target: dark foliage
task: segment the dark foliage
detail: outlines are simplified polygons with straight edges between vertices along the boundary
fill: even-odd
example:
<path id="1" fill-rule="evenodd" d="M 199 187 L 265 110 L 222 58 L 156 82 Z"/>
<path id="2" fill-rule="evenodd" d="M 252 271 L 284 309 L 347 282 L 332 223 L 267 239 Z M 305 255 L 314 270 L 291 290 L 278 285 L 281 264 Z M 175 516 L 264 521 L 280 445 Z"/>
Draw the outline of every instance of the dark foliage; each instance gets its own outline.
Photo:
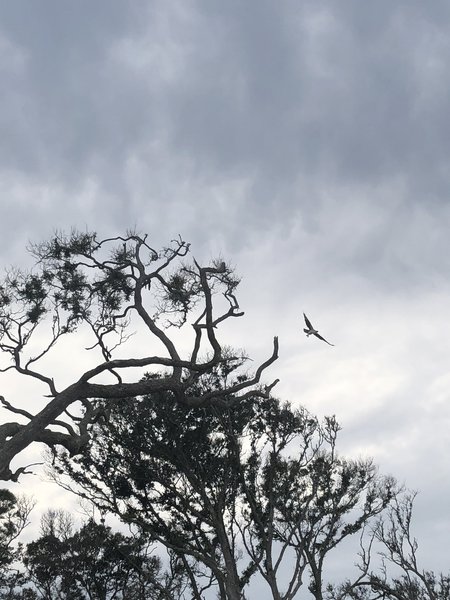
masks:
<path id="1" fill-rule="evenodd" d="M 335 446 L 338 426 L 332 417 L 322 424 L 303 409 L 296 409 L 273 398 L 261 399 L 249 398 L 233 406 L 186 408 L 179 405 L 168 392 L 160 392 L 137 399 L 120 401 L 114 405 L 108 421 L 94 425 L 91 440 L 84 453 L 75 458 L 61 454 L 54 460 L 60 473 L 67 473 L 79 487 L 77 491 L 105 510 L 114 512 L 127 522 L 135 525 L 179 556 L 190 556 L 197 570 L 191 577 L 194 597 L 201 598 L 202 586 L 215 582 L 221 598 L 239 598 L 256 572 L 266 581 L 273 597 L 285 600 L 295 597 L 306 578 L 311 594 L 320 599 L 326 588 L 324 569 L 326 557 L 344 538 L 359 532 L 387 507 L 397 492 L 393 479 L 380 477 L 370 461 L 349 461 L 337 456 Z M 224 373 L 216 373 L 215 387 L 223 386 Z M 293 572 L 287 577 L 284 569 L 290 564 Z"/>
<path id="2" fill-rule="evenodd" d="M 150 552 L 148 541 L 138 537 L 126 536 L 119 533 L 113 533 L 109 527 L 90 520 L 71 536 L 60 536 L 50 531 L 27 546 L 24 556 L 24 562 L 29 578 L 36 588 L 38 597 L 47 600 L 62 598 L 66 600 L 81 600 L 87 598 L 91 600 L 116 600 L 172 599 L 180 596 L 183 588 L 183 576 L 175 571 L 169 572 L 163 570 L 160 559 Z"/>

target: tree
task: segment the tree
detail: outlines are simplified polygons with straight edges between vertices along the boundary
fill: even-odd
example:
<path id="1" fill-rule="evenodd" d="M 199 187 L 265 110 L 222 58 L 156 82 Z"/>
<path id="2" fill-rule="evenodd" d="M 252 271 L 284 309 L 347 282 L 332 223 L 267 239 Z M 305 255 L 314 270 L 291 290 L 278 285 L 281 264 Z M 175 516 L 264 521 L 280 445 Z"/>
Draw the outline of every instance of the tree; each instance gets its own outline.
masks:
<path id="1" fill-rule="evenodd" d="M 50 399 L 44 408 L 35 414 L 0 396 L 0 401 L 5 409 L 26 419 L 27 423 L 9 422 L 0 426 L 0 478 L 17 480 L 27 467 L 20 467 L 13 473 L 10 468 L 11 460 L 33 442 L 41 442 L 50 447 L 63 446 L 72 454 L 79 452 L 88 441 L 89 425 L 108 414 L 110 401 L 161 391 L 168 391 L 175 402 L 188 406 L 224 403 L 222 394 L 207 390 L 198 396 L 198 384 L 214 367 L 232 364 L 242 357 L 225 352 L 216 335 L 217 327 L 228 318 L 243 316 L 235 294 L 239 281 L 226 263 L 220 259 L 203 268 L 196 260 L 185 262 L 191 246 L 180 238 L 158 252 L 148 244 L 147 237 L 133 232 L 121 237 L 99 239 L 97 234 L 73 231 L 68 235 L 57 233 L 47 242 L 30 246 L 30 252 L 37 261 L 30 273 L 12 268 L 0 285 L 0 349 L 6 361 L 0 372 L 13 370 L 21 376 L 33 378 L 45 386 Z M 45 359 L 53 354 L 62 338 L 77 331 L 91 336 L 92 343 L 88 348 L 94 355 L 92 368 L 77 376 L 70 385 L 60 388 L 57 373 L 49 374 L 44 370 Z M 274 338 L 272 355 L 248 378 L 235 384 L 228 390 L 227 403 L 236 403 L 249 396 L 266 397 L 277 381 L 263 389 L 258 384 L 264 370 L 277 359 L 278 341 Z M 148 335 L 145 345 L 148 350 L 138 357 L 123 358 L 117 350 L 131 335 L 131 320 L 137 318 Z M 184 327 L 192 318 L 193 338 L 190 354 L 184 359 L 167 333 L 169 327 Z M 142 373 L 133 377 L 140 369 L 162 368 L 168 369 L 164 378 L 142 379 Z M 213 297 L 222 297 L 221 312 L 213 311 Z M 152 354 L 155 342 L 162 348 L 161 354 Z M 77 417 L 80 402 L 84 409 L 82 418 Z M 92 399 L 103 399 L 94 409 Z"/>
<path id="2" fill-rule="evenodd" d="M 274 600 L 290 600 L 296 597 L 306 578 L 311 595 L 318 600 L 323 600 L 327 586 L 325 565 L 331 552 L 346 538 L 359 532 L 385 510 L 398 492 L 395 480 L 391 477 L 380 476 L 371 460 L 348 460 L 337 455 L 336 444 L 339 427 L 334 417 L 328 418 L 321 424 L 304 410 L 294 410 L 287 404 L 280 406 L 276 401 L 251 425 L 250 450 L 246 459 L 242 480 L 244 509 L 241 528 L 243 543 L 256 568 L 268 584 Z M 290 574 L 286 568 L 286 564 L 290 564 Z"/>
<path id="3" fill-rule="evenodd" d="M 222 599 L 241 599 L 252 577 L 257 573 L 267 582 L 270 595 L 277 600 L 293 599 L 307 578 L 312 596 L 321 600 L 326 590 L 324 572 L 326 556 L 346 537 L 357 533 L 387 507 L 397 492 L 394 480 L 379 476 L 371 461 L 351 461 L 338 457 L 335 446 L 338 427 L 333 417 L 321 424 L 304 409 L 296 409 L 273 398 L 256 399 L 249 396 L 237 404 L 185 408 L 176 403 L 170 392 L 159 391 L 138 399 L 129 399 L 111 405 L 110 420 L 93 424 L 90 440 L 79 456 L 72 458 L 62 451 L 55 456 L 55 467 L 62 474 L 68 474 L 75 484 L 59 482 L 94 502 L 102 510 L 116 513 L 126 522 L 136 524 L 148 535 L 185 560 L 193 598 L 203 599 L 203 585 L 213 581 Z M 207 384 L 226 398 L 230 371 L 219 368 Z"/>
<path id="4" fill-rule="evenodd" d="M 450 574 L 444 574 L 425 569 L 420 566 L 417 553 L 418 543 L 412 534 L 411 529 L 415 493 L 409 492 L 401 496 L 395 497 L 384 518 L 377 521 L 369 533 L 369 541 L 361 548 L 359 566 L 360 576 L 351 582 L 347 580 L 343 585 L 334 587 L 331 595 L 334 600 L 349 598 L 356 600 L 375 600 L 381 598 L 388 600 L 450 600 Z M 379 562 L 375 570 L 372 563 L 375 550 Z"/>
<path id="5" fill-rule="evenodd" d="M 184 585 L 184 575 L 175 562 L 171 563 L 169 571 L 163 569 L 161 561 L 153 552 L 148 540 L 134 536 L 128 536 L 112 531 L 110 527 L 90 519 L 78 530 L 72 533 L 73 523 L 66 527 L 71 521 L 70 515 L 59 510 L 58 514 L 47 513 L 44 517 L 46 523 L 40 538 L 27 545 L 23 560 L 29 578 L 37 591 L 37 597 L 43 600 L 75 600 L 87 598 L 91 600 L 172 600 L 181 596 Z"/>
<path id="6" fill-rule="evenodd" d="M 1 597 L 7 600 L 25 597 L 16 593 L 16 589 L 24 583 L 23 574 L 17 566 L 17 562 L 20 558 L 21 550 L 20 546 L 16 546 L 17 539 L 28 524 L 30 514 L 34 506 L 34 502 L 31 499 L 24 496 L 16 497 L 11 491 L 4 489 L 0 489 L 0 589 Z"/>

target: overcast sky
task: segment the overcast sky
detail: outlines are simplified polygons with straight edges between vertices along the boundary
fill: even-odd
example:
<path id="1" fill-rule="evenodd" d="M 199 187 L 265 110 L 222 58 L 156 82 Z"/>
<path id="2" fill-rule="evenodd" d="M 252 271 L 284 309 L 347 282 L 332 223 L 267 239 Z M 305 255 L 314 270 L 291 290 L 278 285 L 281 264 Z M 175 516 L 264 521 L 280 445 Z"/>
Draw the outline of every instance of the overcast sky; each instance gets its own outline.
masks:
<path id="1" fill-rule="evenodd" d="M 239 295 L 246 316 L 223 331 L 222 341 L 246 348 L 256 362 L 270 355 L 273 335 L 280 337 L 280 357 L 266 379 L 281 378 L 276 394 L 321 415 L 335 414 L 342 425 L 340 452 L 352 456 L 373 456 L 380 469 L 419 491 L 414 528 L 420 542 L 425 567 L 448 570 L 450 527 L 450 76 L 450 5 L 446 0 L 308 1 L 229 0 L 87 1 L 0 2 L 0 253 L 2 266 L 27 264 L 26 244 L 47 238 L 54 229 L 89 228 L 108 238 L 136 226 L 158 247 L 181 233 L 202 263 L 219 253 L 232 262 L 243 279 Z M 42 509 L 50 498 L 63 500 L 62 492 L 30 475 L 23 485 L 10 485 L 16 493 L 34 487 Z M 303 335 L 301 316 L 304 310 L 335 348 Z M 32 410 L 32 399 L 23 398 L 23 388 L 3 390 L 0 378 L 0 393 Z M 63 367 L 66 374 L 78 374 L 71 355 Z"/>

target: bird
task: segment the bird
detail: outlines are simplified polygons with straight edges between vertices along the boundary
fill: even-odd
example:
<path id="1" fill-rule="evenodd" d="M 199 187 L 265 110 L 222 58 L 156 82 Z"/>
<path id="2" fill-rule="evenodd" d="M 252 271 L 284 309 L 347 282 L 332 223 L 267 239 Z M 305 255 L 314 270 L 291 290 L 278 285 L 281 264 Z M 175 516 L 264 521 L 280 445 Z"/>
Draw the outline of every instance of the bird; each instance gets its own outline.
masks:
<path id="1" fill-rule="evenodd" d="M 308 338 L 311 334 L 315 336 L 326 343 L 331 346 L 335 346 L 329 342 L 318 333 L 318 330 L 314 329 L 314 328 L 305 313 L 303 313 L 304 318 L 307 328 L 303 328 Z"/>

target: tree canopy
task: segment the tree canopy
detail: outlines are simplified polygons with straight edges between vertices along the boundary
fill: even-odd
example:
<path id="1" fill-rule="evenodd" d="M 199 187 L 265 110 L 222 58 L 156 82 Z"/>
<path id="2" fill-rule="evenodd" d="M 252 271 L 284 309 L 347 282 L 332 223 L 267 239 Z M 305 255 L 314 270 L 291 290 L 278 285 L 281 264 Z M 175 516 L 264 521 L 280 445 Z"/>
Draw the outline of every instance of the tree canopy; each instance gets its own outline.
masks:
<path id="1" fill-rule="evenodd" d="M 16 542 L 30 518 L 32 503 L 24 497 L 18 498 L 6 490 L 0 490 L 0 595 L 3 600 L 196 600 L 217 597 L 214 593 L 214 579 L 208 579 L 202 566 L 186 554 L 181 554 L 155 543 L 150 531 L 145 532 L 136 528 L 128 534 L 115 531 L 102 520 L 95 520 L 93 511 L 79 526 L 69 512 L 49 508 L 42 517 L 40 533 L 34 540 L 25 545 Z M 328 600 L 448 600 L 450 593 L 450 576 L 422 568 L 417 552 L 418 545 L 411 532 L 414 494 L 394 495 L 387 509 L 380 512 L 368 535 L 362 537 L 357 574 L 352 577 L 324 586 L 323 597 L 317 587 L 310 585 L 308 591 L 312 598 L 324 597 Z M 287 593 L 288 580 L 294 573 L 292 562 L 288 569 L 271 575 L 272 585 L 258 593 L 265 598 L 290 597 L 277 594 L 277 586 L 284 587 Z M 306 597 L 307 579 L 291 597 Z M 219 598 L 226 600 L 233 596 L 226 591 L 219 590 Z M 243 585 L 241 598 L 254 597 Z M 372 554 L 382 559 L 371 566 Z M 280 530 L 282 522 L 277 522 L 274 531 Z M 282 555 L 281 545 L 276 556 Z"/>
<path id="2" fill-rule="evenodd" d="M 190 245 L 180 238 L 158 251 L 149 245 L 147 236 L 134 233 L 101 240 L 96 233 L 73 231 L 69 234 L 57 233 L 49 241 L 29 246 L 36 265 L 29 271 L 11 268 L 0 284 L 0 373 L 12 370 L 24 377 L 34 378 L 46 388 L 48 401 L 44 408 L 36 412 L 29 408 L 34 403 L 32 398 L 26 399 L 26 407 L 1 395 L 0 400 L 4 408 L 22 419 L 0 425 L 0 479 L 16 479 L 28 468 L 24 465 L 13 472 L 10 467 L 11 460 L 33 442 L 41 442 L 50 447 L 61 445 L 74 455 L 88 442 L 89 424 L 100 418 L 113 399 L 130 398 L 156 391 L 169 391 L 176 402 L 189 406 L 224 403 L 223 394 L 199 387 L 197 383 L 207 376 L 213 367 L 230 365 L 242 359 L 242 355 L 228 352 L 217 336 L 218 326 L 227 319 L 242 316 L 236 294 L 239 281 L 230 266 L 220 259 L 202 267 L 194 258 L 189 259 Z M 81 330 L 91 336 L 91 342 L 86 350 L 92 353 L 92 367 L 74 376 L 73 382 L 60 388 L 58 372 L 47 373 L 48 358 L 52 356 L 63 338 Z M 248 377 L 228 388 L 227 403 L 237 402 L 249 396 L 267 396 L 277 381 L 263 387 L 259 384 L 263 372 L 278 357 L 278 340 L 274 337 L 272 354 Z M 138 323 L 148 336 L 139 356 L 123 357 L 123 345 L 133 333 L 131 325 Z M 168 334 L 171 327 L 188 327 L 192 334 L 192 346 L 187 355 L 182 355 Z M 143 370 L 166 368 L 165 377 L 142 379 Z M 84 407 L 82 419 L 77 416 L 79 403 Z M 92 399 L 103 399 L 104 403 L 93 406 Z M 70 351 L 66 357 L 67 363 L 74 366 Z M 159 347 L 160 353 L 152 353 L 155 346 Z"/>
<path id="3" fill-rule="evenodd" d="M 111 527 L 90 519 L 74 532 L 55 527 L 52 522 L 62 515 L 50 510 L 50 520 L 46 514 L 47 525 L 38 539 L 28 544 L 23 555 L 23 561 L 28 578 L 36 592 L 37 597 L 52 600 L 56 598 L 88 598 L 92 600 L 106 600 L 111 599 L 132 600 L 156 598 L 170 600 L 181 596 L 184 585 L 184 574 L 172 563 L 167 571 L 163 568 L 161 559 L 154 553 L 154 549 L 145 538 L 111 531 Z M 70 515 L 66 515 L 66 523 L 72 524 Z"/>
<path id="4" fill-rule="evenodd" d="M 93 424 L 89 443 L 76 458 L 60 451 L 54 458 L 55 467 L 62 477 L 61 483 L 96 504 L 102 511 L 114 513 L 184 560 L 191 584 L 193 598 L 202 599 L 202 588 L 215 584 L 221 599 L 240 599 L 255 574 L 266 581 L 269 596 L 277 600 L 292 600 L 305 582 L 315 598 L 323 598 L 327 585 L 324 568 L 329 554 L 347 537 L 358 533 L 384 511 L 398 492 L 393 478 L 380 476 L 371 461 L 345 459 L 338 456 L 336 449 L 338 426 L 333 417 L 321 423 L 304 409 L 296 409 L 274 398 L 247 398 L 237 404 L 186 408 L 175 402 L 170 392 L 158 391 L 138 399 L 114 402 L 108 420 Z M 225 375 L 221 372 L 209 385 L 224 391 Z"/>

